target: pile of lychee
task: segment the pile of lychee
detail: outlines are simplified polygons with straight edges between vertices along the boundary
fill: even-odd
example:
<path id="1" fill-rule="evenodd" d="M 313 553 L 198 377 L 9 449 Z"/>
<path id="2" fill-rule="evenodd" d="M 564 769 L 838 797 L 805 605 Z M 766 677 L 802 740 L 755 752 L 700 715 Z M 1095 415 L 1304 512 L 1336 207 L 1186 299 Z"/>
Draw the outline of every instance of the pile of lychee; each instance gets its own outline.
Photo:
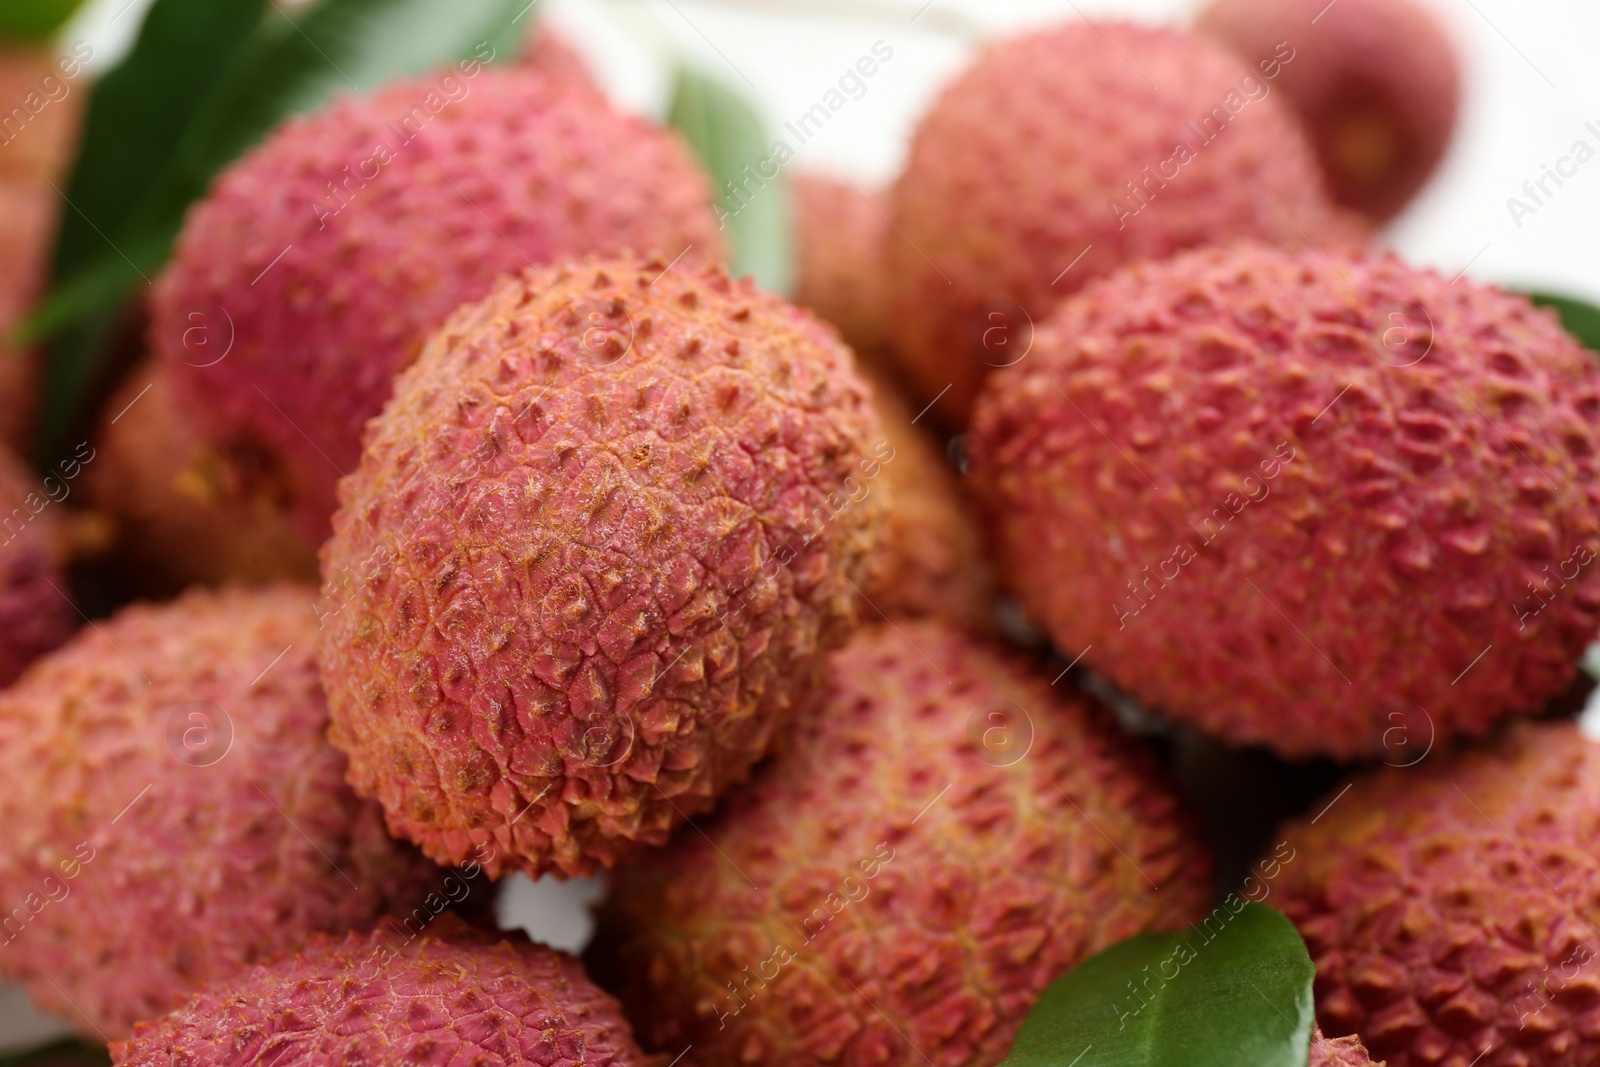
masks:
<path id="1" fill-rule="evenodd" d="M 1314 1063 L 1512 1067 L 1600 1063 L 1600 753 L 1567 722 L 1528 722 L 1568 689 L 1600 614 L 1600 378 L 1596 357 L 1525 297 L 1372 251 L 1373 230 L 1413 194 L 1444 151 L 1458 93 L 1450 43 L 1405 3 L 1277 4 L 1223 0 L 1192 31 L 1075 20 L 987 46 L 926 112 L 893 188 L 870 194 L 813 176 L 798 181 L 799 304 L 729 275 L 709 177 L 672 132 L 619 111 L 558 44 L 476 79 L 409 140 L 394 125 L 434 83 L 411 79 L 288 122 L 226 170 L 192 211 L 147 305 L 149 354 L 108 401 L 95 445 L 40 485 L 0 455 L 0 971 L 126 1064 L 697 1064 L 703 1067 L 997 1064 L 1047 985 L 1127 936 L 1197 922 L 1214 903 L 1211 853 L 1152 742 L 1088 692 L 1115 692 L 1176 729 L 1300 758 L 1348 760 L 1355 776 L 1283 831 L 1271 901 L 1297 924 L 1317 964 Z M 510 872 L 562 878 L 609 871 L 595 939 L 582 961 L 494 927 L 491 885 Z M 72 484 L 93 502 L 127 587 L 153 598 L 90 621 L 74 608 L 66 557 L 90 537 L 49 487 Z"/>

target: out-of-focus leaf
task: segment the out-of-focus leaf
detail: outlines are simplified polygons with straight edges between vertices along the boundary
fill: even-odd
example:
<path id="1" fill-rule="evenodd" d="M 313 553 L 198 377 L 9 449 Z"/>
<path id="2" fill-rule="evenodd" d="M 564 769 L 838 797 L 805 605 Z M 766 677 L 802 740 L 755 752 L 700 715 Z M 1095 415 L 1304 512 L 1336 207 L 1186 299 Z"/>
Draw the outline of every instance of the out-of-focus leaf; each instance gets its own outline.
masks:
<path id="1" fill-rule="evenodd" d="M 1546 293 L 1536 292 L 1528 294 L 1535 304 L 1556 309 L 1566 330 L 1593 351 L 1600 352 L 1600 308 L 1587 302 L 1571 297 Z"/>
<path id="2" fill-rule="evenodd" d="M 95 85 L 85 117 L 78 158 L 65 190 L 71 207 L 63 210 L 51 275 L 57 280 L 69 278 L 110 251 L 106 236 L 120 233 L 130 214 L 155 184 L 204 99 L 232 66 L 242 46 L 259 24 L 268 0 L 157 0 L 149 9 L 130 54 Z"/>
<path id="3" fill-rule="evenodd" d="M 783 166 L 787 157 L 774 152 L 758 113 L 742 96 L 716 79 L 690 66 L 679 68 L 667 122 L 683 136 L 710 175 L 719 195 L 718 219 L 731 233 L 733 268 L 736 274 L 751 274 L 767 290 L 791 296 L 793 266 L 790 249 L 789 188 Z"/>
<path id="4" fill-rule="evenodd" d="M 0 4 L 0 40 L 37 41 L 47 39 L 71 17 L 84 0 L 3 0 Z"/>
<path id="5" fill-rule="evenodd" d="M 0 1056 L 0 1067 L 103 1067 L 112 1063 L 106 1049 L 69 1039 L 55 1042 L 43 1047 L 24 1053 Z"/>
<path id="6" fill-rule="evenodd" d="M 64 217 L 50 297 L 24 328 L 29 336 L 60 336 L 48 359 L 42 433 L 47 451 L 58 447 L 100 369 L 111 323 L 128 294 L 151 280 L 169 255 L 187 210 L 220 171 L 290 115 L 314 111 L 341 93 L 370 93 L 395 76 L 425 73 L 452 60 L 475 62 L 507 57 L 525 24 L 529 0 L 320 0 L 292 14 L 261 0 L 156 0 L 131 54 L 97 89 Z"/>
<path id="7" fill-rule="evenodd" d="M 1053 983 L 1026 1020 L 1002 1067 L 1306 1067 L 1314 1022 L 1312 990 L 1314 967 L 1294 926 L 1274 909 L 1232 898 L 1198 926 L 1179 933 L 1139 935 L 1098 954 Z"/>

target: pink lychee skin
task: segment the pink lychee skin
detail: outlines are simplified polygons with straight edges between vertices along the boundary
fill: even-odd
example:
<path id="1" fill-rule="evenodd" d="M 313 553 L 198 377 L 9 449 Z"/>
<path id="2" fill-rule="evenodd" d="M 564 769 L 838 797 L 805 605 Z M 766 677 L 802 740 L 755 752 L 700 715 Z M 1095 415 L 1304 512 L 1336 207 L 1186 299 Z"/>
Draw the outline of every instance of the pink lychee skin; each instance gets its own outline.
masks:
<path id="1" fill-rule="evenodd" d="M 1323 189 L 1323 178 L 1299 122 L 1263 75 L 1260 62 L 1281 64 L 1270 51 L 1246 64 L 1204 35 L 1114 22 L 1073 22 L 988 46 L 969 69 L 946 88 L 915 131 L 906 167 L 894 191 L 893 230 L 887 239 L 895 351 L 906 377 L 947 423 L 965 427 L 980 381 L 989 370 L 1022 359 L 1030 336 L 1059 300 L 1122 264 L 1245 237 L 1303 247 L 1306 240 L 1321 242 L 1337 223 Z M 1190 129 L 1214 108 L 1222 108 L 1228 124 L 1207 144 Z M 1160 171 L 1180 143 L 1190 146 L 1195 158 Z M 1240 81 L 1251 77 L 1269 92 L 1253 100 Z M 1229 117 L 1230 92 L 1241 107 Z M 1149 202 L 1141 208 L 1129 183 Z"/>
<path id="2" fill-rule="evenodd" d="M 60 507 L 17 458 L 0 445 L 0 688 L 12 683 L 33 660 L 69 639 L 78 620 L 68 596 L 68 584 L 60 568 L 61 546 L 57 515 Z"/>
<path id="3" fill-rule="evenodd" d="M 1480 735 L 1507 715 L 1534 711 L 1565 689 L 1600 617 L 1600 367 L 1551 314 L 1518 295 L 1410 267 L 1392 257 L 1360 258 L 1241 245 L 1125 268 L 1065 303 L 1042 329 L 1029 359 L 990 378 L 969 439 L 974 476 L 1007 581 L 1055 643 L 1148 704 L 1232 742 L 1266 744 L 1289 756 L 1412 758 L 1436 737 Z"/>
<path id="4" fill-rule="evenodd" d="M 410 1064 L 422 1067 L 485 1064 L 549 1067 L 645 1067 L 656 1060 L 641 1053 L 615 1001 L 591 982 L 576 959 L 513 933 L 480 932 L 446 913 L 412 939 L 401 937 L 387 924 L 369 936 L 318 937 L 300 951 L 204 989 L 171 1015 L 139 1025 L 133 1039 L 112 1046 L 113 1063 L 127 1067 L 217 1067 L 246 1063 L 288 1067 L 319 1067 L 334 1064 Z"/>
<path id="5" fill-rule="evenodd" d="M 1294 42 L 1296 58 L 1284 67 L 1276 83 L 1303 118 L 1337 201 L 1379 222 L 1403 209 L 1435 169 L 1447 148 L 1456 123 L 1461 95 L 1460 63 L 1451 37 L 1427 5 L 1413 0 L 1343 0 L 1331 6 L 1324 0 L 1213 0 L 1197 21 L 1199 28 L 1218 37 L 1244 59 L 1269 53 L 1280 39 Z"/>
<path id="6" fill-rule="evenodd" d="M 127 1035 L 136 1020 L 168 1012 L 207 980 L 236 975 L 266 955 L 294 946 L 314 931 L 340 932 L 369 925 L 387 911 L 410 913 L 447 875 L 411 848 L 387 838 L 378 806 L 358 799 L 344 783 L 345 760 L 325 742 L 326 711 L 315 664 L 314 588 L 282 586 L 256 591 L 192 592 L 170 605 L 127 607 L 38 663 L 0 699 L 0 826 L 0 972 L 24 985 L 37 1003 L 99 1040 Z"/>
<path id="7" fill-rule="evenodd" d="M 1050 983 L 1082 960 L 1139 931 L 1179 928 L 1203 915 L 1210 902 L 1209 856 L 1148 754 L 1087 700 L 1051 686 L 1006 652 L 931 621 L 907 621 L 864 628 L 829 660 L 826 690 L 800 713 L 787 744 L 708 820 L 617 872 L 587 958 L 599 980 L 617 993 L 647 1048 L 670 1055 L 688 1045 L 702 1067 L 802 1067 L 821 1063 L 990 1067 L 1004 1058 L 1024 1018 Z"/>
<path id="8" fill-rule="evenodd" d="M 381 411 L 396 373 L 414 360 L 426 337 L 462 302 L 482 298 L 497 276 L 584 252 L 686 254 L 685 262 L 720 261 L 724 247 L 711 211 L 709 183 L 675 136 L 618 112 L 581 80 L 528 67 L 505 70 L 480 66 L 394 84 L 373 96 L 345 99 L 314 116 L 292 120 L 220 176 L 207 198 L 193 208 L 153 299 L 151 343 L 176 369 L 178 394 L 206 433 L 222 445 L 245 437 L 281 457 L 295 486 L 297 519 L 314 544 L 325 540 L 339 476 L 356 469 L 365 420 Z"/>
<path id="9" fill-rule="evenodd" d="M 483 301 L 461 307 L 397 384 L 393 399 L 371 426 L 360 470 L 341 487 L 342 506 L 321 557 L 326 601 L 321 657 L 333 718 L 331 741 L 351 756 L 350 782 L 383 802 L 391 828 L 441 862 L 460 863 L 491 842 L 490 872 L 584 874 L 614 863 L 640 842 L 655 843 L 749 771 L 831 647 L 843 642 L 856 621 L 886 513 L 888 447 L 850 353 L 832 329 L 801 310 L 721 271 L 658 259 L 590 260 L 505 280 Z"/>

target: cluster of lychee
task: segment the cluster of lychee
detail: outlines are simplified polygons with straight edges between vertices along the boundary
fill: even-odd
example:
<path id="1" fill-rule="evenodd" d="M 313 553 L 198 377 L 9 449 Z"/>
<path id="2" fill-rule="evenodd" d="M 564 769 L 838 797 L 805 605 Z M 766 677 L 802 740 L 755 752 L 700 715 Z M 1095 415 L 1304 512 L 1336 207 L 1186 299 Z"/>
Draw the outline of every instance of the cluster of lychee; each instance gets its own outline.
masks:
<path id="1" fill-rule="evenodd" d="M 117 525 L 116 557 L 142 590 L 194 589 L 74 630 L 53 500 L 0 460 L 0 500 L 30 500 L 0 536 L 0 970 L 129 1064 L 524 1063 L 610 1065 L 998 1064 L 1043 989 L 1086 957 L 1134 934 L 1196 922 L 1213 901 L 1209 851 L 1150 747 L 1078 686 L 1077 664 L 1179 725 L 1295 758 L 1383 759 L 1400 740 L 1437 749 L 1423 765 L 1365 775 L 1287 833 L 1278 896 L 1318 963 L 1316 1064 L 1581 1065 L 1600 1058 L 1599 753 L 1569 725 L 1517 723 L 1566 690 L 1600 620 L 1600 396 L 1596 358 L 1525 298 L 1368 251 L 1369 231 L 1412 195 L 1445 149 L 1457 88 L 1449 42 L 1406 4 L 1278 5 L 1222 0 L 1195 32 L 1080 21 L 988 46 L 921 120 L 899 182 L 874 198 L 817 178 L 799 182 L 801 306 L 729 276 L 709 180 L 674 134 L 616 110 L 571 54 L 550 39 L 513 69 L 462 65 L 290 121 L 227 170 L 193 210 L 148 306 L 150 356 L 112 398 L 85 484 Z M 508 872 L 569 877 L 605 870 L 610 885 L 584 962 L 493 928 L 489 886 Z M 1050 641 L 1058 662 L 1005 647 L 1001 590 Z M 961 466 L 948 462 L 931 425 L 965 433 Z"/>

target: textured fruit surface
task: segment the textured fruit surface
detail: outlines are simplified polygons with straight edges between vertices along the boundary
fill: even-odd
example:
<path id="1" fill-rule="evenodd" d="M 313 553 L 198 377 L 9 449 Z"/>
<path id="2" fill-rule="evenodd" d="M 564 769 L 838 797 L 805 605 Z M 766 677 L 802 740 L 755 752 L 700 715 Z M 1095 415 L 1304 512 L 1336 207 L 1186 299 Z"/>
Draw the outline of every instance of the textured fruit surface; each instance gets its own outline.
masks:
<path id="1" fill-rule="evenodd" d="M 1311 1045 L 1309 1067 L 1386 1067 L 1381 1063 L 1374 1064 L 1359 1040 L 1353 1036 L 1336 1039 L 1328 1039 L 1319 1031 L 1314 1035 Z"/>
<path id="2" fill-rule="evenodd" d="M 1169 30 L 1075 20 L 1067 25 L 991 45 L 937 100 L 915 133 L 891 214 L 902 238 L 888 241 L 896 354 L 924 404 L 946 389 L 937 409 L 951 424 L 964 425 L 984 374 L 1023 359 L 1035 327 L 1061 298 L 1121 264 L 1242 237 L 1303 246 L 1334 224 L 1316 161 L 1296 118 L 1273 92 L 1256 62 L 1284 65 L 1272 51 L 1245 64 L 1208 37 Z"/>
<path id="3" fill-rule="evenodd" d="M 1142 701 L 1233 742 L 1269 744 L 1285 755 L 1408 755 L 1436 735 L 1480 734 L 1509 713 L 1534 711 L 1565 688 L 1600 619 L 1600 484 L 1596 478 L 1600 369 L 1549 313 L 1515 295 L 1412 268 L 1391 257 L 1361 259 L 1243 245 L 1125 269 L 1065 303 L 1041 332 L 1029 360 L 994 376 L 981 399 L 970 442 L 975 486 L 991 519 L 1003 576 L 1064 654 L 1085 660 Z"/>
<path id="4" fill-rule="evenodd" d="M 805 312 L 721 271 L 655 259 L 576 263 L 502 282 L 485 301 L 461 308 L 397 384 L 395 397 L 370 429 L 360 471 L 344 485 L 333 538 L 321 555 L 328 614 L 321 654 L 337 745 L 351 755 L 351 782 L 385 804 L 390 826 L 442 862 L 458 862 L 492 839 L 497 859 L 486 867 L 580 875 L 615 861 L 633 841 L 662 843 L 672 827 L 747 773 L 829 649 L 849 636 L 888 504 L 878 449 L 886 447 L 865 386 L 834 331 Z"/>
<path id="5" fill-rule="evenodd" d="M 936 441 L 916 424 L 897 387 L 880 374 L 867 373 L 889 452 L 884 455 L 883 477 L 894 501 L 886 516 L 882 551 L 866 590 L 870 605 L 867 617 L 940 617 L 970 632 L 988 632 L 996 626 L 997 579 L 987 558 L 965 487 Z"/>
<path id="6" fill-rule="evenodd" d="M 225 453 L 209 446 L 174 400 L 170 366 L 156 359 L 135 367 L 105 405 L 105 417 L 96 436 L 97 458 L 85 471 L 83 486 L 86 501 L 114 518 L 116 528 L 111 558 L 121 575 L 142 593 L 175 593 L 191 584 L 286 579 L 314 581 L 317 574 L 316 551 L 291 520 L 283 477 L 265 457 L 242 452 Z"/>
<path id="7" fill-rule="evenodd" d="M 793 182 L 797 266 L 796 303 L 809 307 L 836 326 L 861 359 L 876 359 L 889 338 L 888 281 L 889 272 L 885 242 L 891 233 L 882 201 L 888 198 L 876 190 L 859 191 L 846 181 L 802 173 Z"/>
<path id="8" fill-rule="evenodd" d="M 1360 777 L 1314 821 L 1301 820 L 1285 832 L 1298 857 L 1286 870 L 1276 901 L 1302 932 L 1317 968 L 1316 993 L 1318 1020 L 1328 1033 L 1358 1033 L 1372 1055 L 1395 1067 L 1478 1064 L 1482 1067 L 1578 1067 L 1600 1061 L 1600 860 L 1593 845 L 1600 818 L 1600 750 L 1569 724 L 1516 724 L 1486 746 Z"/>
<path id="9" fill-rule="evenodd" d="M 323 740 L 326 712 L 314 658 L 313 587 L 284 586 L 256 591 L 194 592 L 169 605 L 129 607 L 34 665 L 0 700 L 0 826 L 0 972 L 25 985 L 34 1000 L 92 1036 L 124 1036 L 136 1021 L 169 1011 L 207 980 L 238 973 L 268 953 L 292 947 L 312 931 L 344 931 L 419 903 L 444 874 L 412 849 L 387 838 L 378 806 L 358 799 L 343 782 L 345 760 Z"/>
<path id="10" fill-rule="evenodd" d="M 152 346 L 173 364 L 179 394 L 211 440 L 227 446 L 239 440 L 279 456 L 293 479 L 296 514 L 308 538 L 325 538 L 339 476 L 357 466 L 363 424 L 382 409 L 396 373 L 414 360 L 427 336 L 462 302 L 482 298 L 498 275 L 547 263 L 565 254 L 659 252 L 669 259 L 687 250 L 686 262 L 720 260 L 723 248 L 709 205 L 709 185 L 683 146 L 670 134 L 613 110 L 591 87 L 529 67 L 407 80 L 370 97 L 346 99 L 311 117 L 293 120 L 221 175 L 207 198 L 191 211 L 170 266 L 159 281 L 152 310 Z"/>
<path id="11" fill-rule="evenodd" d="M 1209 901 L 1208 858 L 1146 754 L 1082 699 L 1029 676 L 1019 662 L 934 622 L 866 628 L 829 660 L 826 694 L 797 718 L 795 734 L 749 786 L 730 796 L 715 817 L 617 873 L 588 958 L 597 980 L 619 995 L 645 1046 L 664 1053 L 690 1044 L 702 1065 L 856 1063 L 986 1066 L 1002 1060 L 1022 1020 L 1051 981 L 1092 953 L 1143 930 L 1180 927 L 1203 913 Z"/>
<path id="12" fill-rule="evenodd" d="M 38 360 L 33 353 L 18 351 L 6 341 L 38 295 L 44 279 L 61 198 L 49 183 L 60 180 L 74 146 L 82 96 L 64 77 L 52 51 L 0 43 L 0 101 L 4 101 L 6 124 L 0 128 L 0 445 L 28 455 L 37 405 Z"/>
<path id="13" fill-rule="evenodd" d="M 133 1039 L 112 1048 L 113 1062 L 130 1067 L 219 1067 L 226 1064 L 269 1064 L 275 1067 L 318 1067 L 325 1064 L 505 1065 L 536 1064 L 540 1067 L 642 1067 L 646 1062 L 614 1000 L 591 983 L 576 959 L 515 934 L 481 932 L 446 913 L 409 942 L 386 925 L 369 936 L 317 937 L 301 951 L 256 968 L 238 979 L 211 984 L 168 1017 L 141 1025 Z"/>
<path id="14" fill-rule="evenodd" d="M 1279 40 L 1292 40 L 1296 54 L 1276 82 L 1303 119 L 1336 201 L 1373 219 L 1385 220 L 1403 208 L 1434 170 L 1449 144 L 1459 110 L 1461 77 L 1455 46 L 1435 15 L 1418 0 L 1349 0 L 1328 8 L 1323 0 L 1214 0 L 1199 17 L 1199 28 L 1218 37 L 1246 61 L 1271 52 Z"/>
<path id="15" fill-rule="evenodd" d="M 62 542 L 57 520 L 59 506 L 41 482 L 30 473 L 17 458 L 0 445 L 0 687 L 11 684 L 31 661 L 68 640 L 78 619 L 67 597 L 68 584 L 61 570 Z"/>

